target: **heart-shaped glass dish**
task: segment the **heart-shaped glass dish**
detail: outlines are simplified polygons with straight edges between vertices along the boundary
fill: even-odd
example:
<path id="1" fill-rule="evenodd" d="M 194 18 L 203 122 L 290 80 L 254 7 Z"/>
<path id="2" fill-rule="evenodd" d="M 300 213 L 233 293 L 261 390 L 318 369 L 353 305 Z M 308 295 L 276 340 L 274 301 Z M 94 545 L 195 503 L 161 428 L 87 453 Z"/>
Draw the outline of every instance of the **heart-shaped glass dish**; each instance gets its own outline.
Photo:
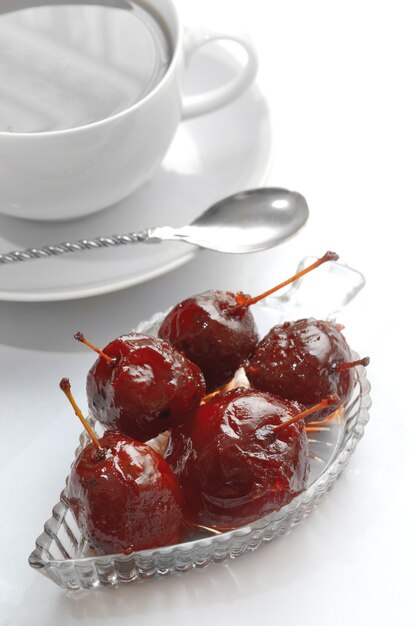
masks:
<path id="1" fill-rule="evenodd" d="M 202 538 L 180 544 L 128 554 L 95 555 L 83 537 L 69 508 L 64 489 L 51 517 L 45 524 L 44 531 L 37 539 L 35 549 L 29 557 L 29 564 L 68 591 L 110 586 L 123 582 L 144 581 L 157 576 L 164 576 L 236 557 L 282 535 L 309 514 L 324 494 L 328 492 L 346 465 L 363 433 L 369 417 L 370 399 L 370 386 L 363 366 L 355 367 L 356 377 L 353 395 L 343 411 L 339 411 L 333 419 L 310 429 L 308 433 L 311 465 L 311 470 L 307 488 L 285 507 L 250 524 L 232 531 Z M 315 315 L 325 317 L 313 310 L 313 304 L 301 280 L 283 296 L 269 299 L 266 304 L 253 306 L 253 312 L 262 337 L 274 325 L 286 320 Z M 315 277 L 315 294 L 319 282 L 319 293 L 332 294 L 332 300 L 326 300 L 326 317 L 331 317 L 354 297 L 365 283 L 360 273 L 338 263 L 328 263 Z M 166 313 L 159 313 L 146 322 L 141 323 L 137 331 L 155 335 Z M 85 432 L 81 436 L 76 455 L 90 442 Z M 99 434 L 102 430 L 90 419 Z M 300 266 L 309 263 L 310 259 L 305 259 Z M 338 289 L 328 288 L 336 283 Z"/>

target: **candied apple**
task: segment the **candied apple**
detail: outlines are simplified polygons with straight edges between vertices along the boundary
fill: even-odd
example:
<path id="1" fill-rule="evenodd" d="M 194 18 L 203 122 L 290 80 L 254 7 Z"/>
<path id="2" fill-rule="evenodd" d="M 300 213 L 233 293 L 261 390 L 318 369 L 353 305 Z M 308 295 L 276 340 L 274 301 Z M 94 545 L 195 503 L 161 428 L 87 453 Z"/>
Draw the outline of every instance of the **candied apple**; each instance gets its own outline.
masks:
<path id="1" fill-rule="evenodd" d="M 252 387 L 259 390 L 272 393 L 289 400 L 296 401 L 308 408 L 323 398 L 333 394 L 339 395 L 341 405 L 347 402 L 352 392 L 354 381 L 354 365 L 368 365 L 369 358 L 354 361 L 349 347 L 338 325 L 331 322 L 309 318 L 281 324 L 272 328 L 259 344 L 245 368 L 246 374 Z M 314 415 L 314 420 L 325 418 L 338 407 L 328 407 Z"/>
<path id="2" fill-rule="evenodd" d="M 158 338 L 135 333 L 131 333 L 120 337 L 108 344 L 90 370 L 87 377 L 87 396 L 91 414 L 108 429 L 116 430 L 141 441 L 146 441 L 171 427 L 185 423 L 197 409 L 205 392 L 205 382 L 200 369 L 179 351 L 166 342 Z M 76 339 L 85 342 L 83 335 L 77 332 Z"/>
<path id="3" fill-rule="evenodd" d="M 308 442 L 303 421 L 298 417 L 301 411 L 299 405 L 266 393 L 243 388 L 238 388 L 214 396 L 198 410 L 192 422 L 189 433 L 192 449 L 189 454 L 189 440 L 182 449 L 187 452 L 184 464 L 173 454 L 173 459 L 186 503 L 185 514 L 193 523 L 225 530 L 243 525 L 285 505 L 305 488 L 309 471 Z M 277 428 L 295 416 L 297 420 L 277 432 Z"/>
<path id="4" fill-rule="evenodd" d="M 104 452 L 103 456 L 97 455 L 95 446 L 91 443 L 80 453 L 71 470 L 67 486 L 67 495 L 70 507 L 82 533 L 100 553 L 107 554 L 140 550 L 177 543 L 181 538 L 183 520 L 182 513 L 182 494 L 176 478 L 166 461 L 149 446 L 116 432 L 107 431 L 99 441 L 101 448 Z"/>
<path id="5" fill-rule="evenodd" d="M 149 446 L 116 432 L 107 431 L 102 438 L 98 439 L 76 405 L 71 393 L 69 381 L 63 378 L 61 386 L 93 441 L 83 449 L 73 464 L 68 480 L 66 492 L 69 505 L 84 537 L 102 554 L 123 553 L 176 543 L 180 540 L 183 527 L 182 502 L 182 493 L 176 478 L 166 461 Z"/>
<path id="6" fill-rule="evenodd" d="M 199 366 L 204 375 L 208 393 L 228 382 L 244 360 L 252 354 L 259 340 L 257 329 L 252 313 L 248 308 L 240 307 L 240 294 L 215 290 L 211 290 L 189 298 L 176 306 L 166 317 L 159 330 L 159 336 L 178 348 L 193 362 Z"/>

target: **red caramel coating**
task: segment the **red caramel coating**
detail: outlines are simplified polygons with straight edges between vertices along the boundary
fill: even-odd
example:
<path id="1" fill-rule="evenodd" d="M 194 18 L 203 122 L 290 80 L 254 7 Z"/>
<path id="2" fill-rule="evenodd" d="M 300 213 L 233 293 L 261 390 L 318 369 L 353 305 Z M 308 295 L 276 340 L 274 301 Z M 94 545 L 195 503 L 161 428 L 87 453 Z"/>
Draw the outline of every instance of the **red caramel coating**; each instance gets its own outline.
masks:
<path id="1" fill-rule="evenodd" d="M 169 465 L 176 476 L 180 478 L 184 470 L 184 468 L 188 459 L 192 454 L 193 449 L 191 436 L 190 433 L 190 425 L 188 425 L 173 428 L 170 433 L 169 441 L 164 458 Z"/>
<path id="2" fill-rule="evenodd" d="M 238 388 L 223 394 L 218 394 L 199 409 L 194 418 L 190 430 L 192 449 L 182 469 L 180 465 L 179 481 L 183 488 L 187 519 L 199 524 L 216 527 L 220 530 L 228 530 L 245 524 L 282 507 L 305 488 L 309 471 L 308 441 L 303 420 L 293 423 L 278 433 L 274 432 L 275 427 L 301 411 L 298 405 L 269 394 L 242 388 Z"/>
<path id="3" fill-rule="evenodd" d="M 355 377 L 353 369 L 337 371 L 335 366 L 352 361 L 351 351 L 344 337 L 336 325 L 330 322 L 307 318 L 274 326 L 258 345 L 246 368 L 246 374 L 253 388 L 269 392 L 290 400 L 299 402 L 307 408 L 317 403 L 322 399 L 334 394 L 338 395 L 342 403 L 346 402 L 351 394 Z M 332 413 L 338 407 L 332 406 L 313 414 L 312 420 L 322 419 Z"/>
<path id="4" fill-rule="evenodd" d="M 100 356 L 87 375 L 87 392 L 89 407 L 92 415 L 108 429 L 117 430 L 138 440 L 145 441 L 172 427 L 186 422 L 197 409 L 202 398 L 205 394 L 205 383 L 201 372 L 198 367 L 177 350 L 161 339 L 133 333 L 119 337 L 104 348 L 105 354 L 115 359 L 110 363 Z"/>
<path id="5" fill-rule="evenodd" d="M 209 393 L 230 381 L 236 371 L 253 352 L 258 342 L 259 338 L 253 316 L 249 308 L 241 305 L 242 300 L 249 297 L 238 293 L 211 290 L 189 298 L 175 306 L 164 319 L 158 335 L 180 350 L 192 361 L 197 364 L 203 373 Z"/>
<path id="6" fill-rule="evenodd" d="M 77 458 L 72 467 L 67 486 L 67 495 L 71 509 L 83 535 L 101 554 L 123 553 L 177 543 L 181 539 L 182 517 L 182 493 L 174 474 L 163 458 L 146 445 L 133 440 L 118 433 L 107 431 L 100 440 L 100 444 L 105 453 L 104 458 L 97 458 L 97 451 L 93 444 L 88 445 Z"/>

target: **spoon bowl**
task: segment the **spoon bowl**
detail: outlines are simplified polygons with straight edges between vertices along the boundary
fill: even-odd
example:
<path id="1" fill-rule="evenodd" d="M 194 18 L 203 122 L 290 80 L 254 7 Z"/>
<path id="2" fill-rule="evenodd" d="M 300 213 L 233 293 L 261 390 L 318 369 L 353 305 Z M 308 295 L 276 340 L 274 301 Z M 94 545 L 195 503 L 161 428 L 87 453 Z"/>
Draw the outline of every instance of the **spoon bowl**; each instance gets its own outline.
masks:
<path id="1" fill-rule="evenodd" d="M 204 248 L 224 253 L 238 254 L 255 252 L 267 249 L 275 246 L 294 235 L 307 222 L 309 211 L 305 198 L 299 193 L 279 188 L 261 188 L 237 193 L 218 202 L 209 208 L 189 225 L 178 229 L 171 233 L 173 239 L 185 241 Z M 161 232 L 161 238 L 166 238 Z"/>
<path id="2" fill-rule="evenodd" d="M 185 242 L 203 248 L 224 253 L 235 254 L 256 252 L 273 247 L 293 236 L 305 223 L 308 218 L 309 212 L 306 201 L 301 194 L 281 188 L 269 187 L 240 192 L 221 200 L 210 207 L 189 225 L 180 228 L 158 227 L 121 235 L 102 236 L 95 238 L 57 244 L 0 254 L 0 264 L 50 257 L 71 252 L 138 243 L 160 243 L 167 240 Z"/>

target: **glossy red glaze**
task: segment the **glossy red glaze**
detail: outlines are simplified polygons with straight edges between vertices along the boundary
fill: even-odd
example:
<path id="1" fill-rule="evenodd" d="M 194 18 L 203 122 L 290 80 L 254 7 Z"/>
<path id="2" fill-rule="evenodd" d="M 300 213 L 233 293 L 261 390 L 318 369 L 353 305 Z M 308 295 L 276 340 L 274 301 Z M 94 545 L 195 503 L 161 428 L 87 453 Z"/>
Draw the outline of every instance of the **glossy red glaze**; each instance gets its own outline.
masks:
<path id="1" fill-rule="evenodd" d="M 253 315 L 247 307 L 236 307 L 241 304 L 241 300 L 249 297 L 242 294 L 211 290 L 187 299 L 174 307 L 166 317 L 159 330 L 159 337 L 163 338 L 182 351 L 188 358 L 199 366 L 203 373 L 209 393 L 229 382 L 238 368 L 242 365 L 243 361 L 253 353 L 259 339 Z"/>
<path id="2" fill-rule="evenodd" d="M 197 523 L 225 530 L 241 526 L 283 506 L 305 488 L 309 470 L 308 442 L 303 419 L 276 433 L 273 428 L 301 411 L 299 405 L 278 398 L 270 394 L 242 388 L 238 388 L 223 394 L 216 395 L 206 404 L 201 406 L 194 418 L 190 431 L 192 449 L 182 469 L 179 463 L 179 481 L 184 491 L 185 513 L 187 517 Z"/>
<path id="3" fill-rule="evenodd" d="M 107 431 L 99 441 L 105 452 L 104 458 L 98 460 L 96 447 L 92 444 L 88 445 L 77 458 L 72 467 L 67 486 L 67 494 L 71 509 L 82 533 L 101 554 L 123 553 L 177 543 L 181 538 L 183 518 L 182 513 L 182 494 L 176 478 L 165 460 L 148 446 L 117 433 Z"/>
<path id="4" fill-rule="evenodd" d="M 332 394 L 338 394 L 342 404 L 346 402 L 351 394 L 355 377 L 354 370 L 336 371 L 335 366 L 352 360 L 351 351 L 343 335 L 334 323 L 309 318 L 274 326 L 258 345 L 246 368 L 246 374 L 252 386 L 257 389 L 274 393 L 282 397 L 302 403 L 307 409 Z M 311 415 L 312 420 L 322 419 L 332 413 L 338 407 L 332 406 Z"/>
<path id="5" fill-rule="evenodd" d="M 109 363 L 100 356 L 87 375 L 87 395 L 91 414 L 107 428 L 119 431 L 138 440 L 145 441 L 171 427 L 186 422 L 198 407 L 201 399 L 205 393 L 205 383 L 201 372 L 198 367 L 172 346 L 158 338 L 133 333 L 118 338 L 105 347 L 104 353 L 115 358 L 114 363 Z"/>
<path id="6" fill-rule="evenodd" d="M 177 427 L 172 429 L 170 434 L 169 441 L 164 457 L 166 461 L 172 469 L 175 475 L 179 478 L 182 474 L 186 463 L 193 450 L 190 432 L 190 425 Z"/>

